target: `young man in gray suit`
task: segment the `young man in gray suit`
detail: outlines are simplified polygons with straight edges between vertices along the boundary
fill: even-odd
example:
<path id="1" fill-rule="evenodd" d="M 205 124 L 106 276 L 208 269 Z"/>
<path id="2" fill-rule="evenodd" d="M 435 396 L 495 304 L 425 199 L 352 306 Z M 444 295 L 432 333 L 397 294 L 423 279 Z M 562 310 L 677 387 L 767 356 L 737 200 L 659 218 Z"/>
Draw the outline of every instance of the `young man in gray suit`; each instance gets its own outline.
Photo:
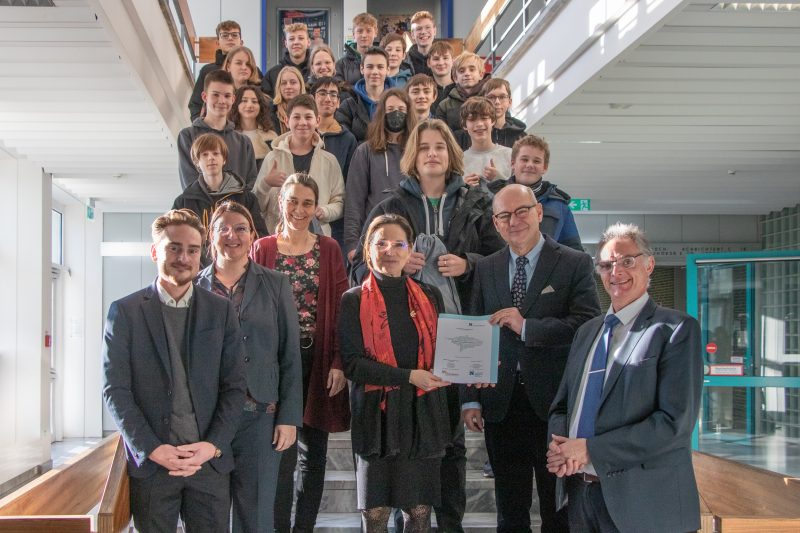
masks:
<path id="1" fill-rule="evenodd" d="M 620 531 L 677 532 L 695 531 L 700 528 L 699 499 L 692 465 L 691 436 L 698 414 L 703 374 L 699 323 L 680 311 L 659 307 L 646 292 L 655 264 L 652 251 L 643 232 L 634 225 L 616 223 L 606 230 L 597 247 L 596 268 L 612 303 L 607 313 L 584 324 L 576 333 L 564 376 L 550 412 L 548 469 L 559 477 L 558 495 L 561 505 L 567 493 L 570 528 L 574 531 L 616 532 Z"/>
<path id="2" fill-rule="evenodd" d="M 245 380 L 243 372 L 243 348 L 236 313 L 231 303 L 207 291 L 194 288 L 193 281 L 198 270 L 205 231 L 199 219 L 190 210 L 173 210 L 156 219 L 152 226 L 151 258 L 158 264 L 158 276 L 153 284 L 111 304 L 105 329 L 103 350 L 104 400 L 125 441 L 130 479 L 130 504 L 135 526 L 141 533 L 175 531 L 180 515 L 188 533 L 200 531 L 227 531 L 230 505 L 229 475 L 234 466 L 231 446 L 245 399 Z"/>
<path id="3" fill-rule="evenodd" d="M 476 263 L 471 298 L 470 315 L 491 315 L 490 322 L 501 325 L 499 374 L 496 387 L 478 389 L 469 386 L 462 389 L 462 414 L 467 427 L 474 432 L 484 430 L 488 456 L 495 473 L 495 491 L 499 533 L 530 532 L 530 514 L 535 476 L 543 532 L 567 531 L 566 513 L 556 513 L 555 496 L 556 478 L 547 471 L 547 414 L 562 375 L 573 336 L 579 326 L 600 312 L 590 257 L 556 242 L 538 231 L 544 213 L 531 188 L 514 183 L 501 190 L 493 200 L 493 218 L 496 229 L 508 246 Z"/>

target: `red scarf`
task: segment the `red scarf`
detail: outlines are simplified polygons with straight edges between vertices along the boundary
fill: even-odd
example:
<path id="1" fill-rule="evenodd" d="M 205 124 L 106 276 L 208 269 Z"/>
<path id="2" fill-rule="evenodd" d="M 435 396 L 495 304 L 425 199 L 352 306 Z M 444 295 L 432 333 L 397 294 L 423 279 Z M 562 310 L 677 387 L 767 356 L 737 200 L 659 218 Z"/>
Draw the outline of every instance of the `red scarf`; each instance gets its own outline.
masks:
<path id="1" fill-rule="evenodd" d="M 371 359 L 396 368 L 397 364 L 391 340 L 385 301 L 371 271 L 361 286 L 360 322 L 366 355 Z M 407 278 L 408 302 L 411 317 L 417 329 L 418 339 L 417 369 L 431 370 L 433 366 L 438 315 L 433 305 L 419 285 Z M 386 410 L 386 394 L 391 390 L 399 389 L 399 386 L 382 386 L 366 384 L 365 392 L 382 390 L 381 410 Z M 423 395 L 427 391 L 417 388 L 417 396 Z"/>

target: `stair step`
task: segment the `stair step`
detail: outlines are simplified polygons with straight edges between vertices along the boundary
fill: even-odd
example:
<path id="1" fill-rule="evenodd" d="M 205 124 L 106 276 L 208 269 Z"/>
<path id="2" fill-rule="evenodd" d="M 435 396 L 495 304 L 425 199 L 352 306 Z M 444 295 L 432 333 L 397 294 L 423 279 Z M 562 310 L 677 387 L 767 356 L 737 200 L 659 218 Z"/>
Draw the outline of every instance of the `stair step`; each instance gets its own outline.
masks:
<path id="1" fill-rule="evenodd" d="M 319 513 L 314 532 L 325 533 L 360 533 L 361 515 L 357 513 Z M 492 512 L 471 512 L 465 514 L 463 524 L 466 533 L 484 533 L 496 530 L 496 514 Z M 536 533 L 540 531 L 539 516 L 531 516 L 532 531 Z M 432 519 L 434 527 L 436 526 L 435 513 Z M 390 523 L 389 531 L 394 531 L 393 524 Z"/>

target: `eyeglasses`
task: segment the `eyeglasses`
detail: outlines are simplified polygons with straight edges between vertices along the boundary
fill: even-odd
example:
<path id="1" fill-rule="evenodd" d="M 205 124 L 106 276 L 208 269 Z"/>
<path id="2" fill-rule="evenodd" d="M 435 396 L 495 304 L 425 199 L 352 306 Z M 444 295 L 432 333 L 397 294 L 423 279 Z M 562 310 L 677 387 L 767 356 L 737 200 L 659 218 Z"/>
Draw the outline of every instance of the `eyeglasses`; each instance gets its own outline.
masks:
<path id="1" fill-rule="evenodd" d="M 487 95 L 486 98 L 491 101 L 494 102 L 503 102 L 509 99 L 509 95 Z"/>
<path id="2" fill-rule="evenodd" d="M 232 231 L 238 236 L 242 236 L 250 232 L 250 226 L 243 224 L 230 227 L 232 226 L 223 225 L 219 225 L 214 228 L 214 230 L 216 233 L 221 235 L 228 234 Z"/>
<path id="3" fill-rule="evenodd" d="M 335 100 L 339 98 L 339 92 L 335 91 L 331 91 L 319 90 L 315 92 L 315 95 L 323 99 L 327 97 L 332 98 L 330 99 Z"/>
<path id="4" fill-rule="evenodd" d="M 625 269 L 630 269 L 634 267 L 637 258 L 645 254 L 642 253 L 638 253 L 640 254 L 623 256 L 611 261 L 600 261 L 596 263 L 595 268 L 598 274 L 604 274 L 610 272 L 615 265 L 616 265 Z"/>
<path id="5" fill-rule="evenodd" d="M 409 243 L 405 241 L 393 241 L 385 240 L 381 239 L 376 241 L 371 245 L 381 252 L 386 251 L 391 248 L 395 252 L 408 249 Z"/>
<path id="6" fill-rule="evenodd" d="M 503 224 L 507 224 L 510 222 L 512 215 L 513 215 L 520 219 L 526 217 L 530 211 L 530 210 L 534 208 L 536 204 L 532 205 L 522 206 L 516 209 L 512 212 L 511 211 L 507 211 L 499 213 L 493 215 L 493 218 L 499 223 Z"/>
<path id="7" fill-rule="evenodd" d="M 222 32 L 219 34 L 219 38 L 227 40 L 228 39 L 239 39 L 241 34 L 239 33 L 241 32 Z"/>

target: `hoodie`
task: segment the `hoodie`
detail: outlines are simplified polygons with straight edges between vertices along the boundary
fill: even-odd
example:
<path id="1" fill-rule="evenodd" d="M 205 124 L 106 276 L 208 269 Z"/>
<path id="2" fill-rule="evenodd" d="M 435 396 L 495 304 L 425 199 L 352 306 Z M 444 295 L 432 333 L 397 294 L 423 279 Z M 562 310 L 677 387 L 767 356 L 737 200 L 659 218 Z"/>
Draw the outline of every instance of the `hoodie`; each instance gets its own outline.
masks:
<path id="1" fill-rule="evenodd" d="M 426 74 L 429 76 L 433 77 L 433 71 L 428 67 L 427 62 L 428 56 L 422 54 L 419 50 L 416 44 L 413 44 L 409 49 L 406 55 L 405 61 L 410 67 L 412 74 Z"/>
<path id="2" fill-rule="evenodd" d="M 275 85 L 279 74 L 282 69 L 287 66 L 292 66 L 299 69 L 304 80 L 309 76 L 310 72 L 308 63 L 309 53 L 307 50 L 304 60 L 299 64 L 295 64 L 292 60 L 288 50 L 284 50 L 283 56 L 279 63 L 275 65 L 267 71 L 267 74 L 263 77 L 261 87 L 263 92 L 271 98 L 274 98 Z"/>
<path id="3" fill-rule="evenodd" d="M 441 100 L 434 110 L 435 117 L 445 121 L 453 132 L 462 129 L 460 113 L 460 108 L 467 99 L 460 88 L 457 84 L 453 84 L 449 89 L 445 98 Z M 485 83 L 491 76 L 487 73 L 469 92 L 473 95 L 479 94 L 480 90 Z"/>
<path id="4" fill-rule="evenodd" d="M 401 64 L 399 72 L 396 75 L 387 77 L 387 79 L 391 81 L 394 87 L 402 88 L 406 85 L 408 81 L 413 75 L 412 71 L 405 67 L 408 65 Z"/>
<path id="5" fill-rule="evenodd" d="M 202 95 L 205 77 L 211 72 L 222 68 L 226 55 L 218 48 L 215 54 L 215 62 L 204 65 L 199 72 L 188 106 L 190 113 L 191 120 L 193 121 L 201 115 L 202 108 L 204 103 L 202 99 Z"/>
<path id="6" fill-rule="evenodd" d="M 320 133 L 325 150 L 335 156 L 342 171 L 342 175 L 346 183 L 349 169 L 353 155 L 359 143 L 354 136 L 346 127 L 342 126 L 340 132 L 328 132 Z M 331 222 L 331 235 L 339 244 L 342 249 L 344 249 L 344 218 Z"/>
<path id="7" fill-rule="evenodd" d="M 511 116 L 510 113 L 506 113 L 506 120 L 505 125 L 501 128 L 493 128 L 492 133 L 492 139 L 494 143 L 510 148 L 513 148 L 514 143 L 520 138 L 525 136 L 527 127 L 523 122 Z M 454 137 L 464 152 L 471 147 L 471 139 L 465 130 L 454 131 Z"/>
<path id="8" fill-rule="evenodd" d="M 179 175 L 183 191 L 193 182 L 197 180 L 199 172 L 192 161 L 191 154 L 191 145 L 197 137 L 206 133 L 214 133 L 223 138 L 228 149 L 228 157 L 224 167 L 225 171 L 231 172 L 244 179 L 246 188 L 250 190 L 255 182 L 258 171 L 252 144 L 249 138 L 234 129 L 234 123 L 228 120 L 223 130 L 216 130 L 209 126 L 202 118 L 198 118 L 188 127 L 181 130 L 178 137 Z"/>
<path id="9" fill-rule="evenodd" d="M 570 195 L 560 189 L 556 185 L 542 179 L 529 186 L 534 190 L 537 200 L 543 207 L 543 218 L 539 225 L 541 232 L 547 235 L 561 244 L 579 251 L 584 251 L 574 217 L 569 207 Z M 517 183 L 516 177 L 512 176 L 506 181 L 496 180 L 488 184 L 489 192 L 494 195 L 507 185 Z"/>
<path id="10" fill-rule="evenodd" d="M 360 70 L 361 56 L 354 44 L 345 44 L 345 55 L 335 62 L 335 77 L 345 81 L 353 87 L 362 77 Z"/>
<path id="11" fill-rule="evenodd" d="M 339 123 L 350 130 L 360 143 L 366 139 L 368 126 L 374 113 L 377 103 L 370 98 L 366 92 L 366 84 L 364 79 L 360 79 L 354 86 L 355 97 L 342 101 L 334 116 Z M 387 77 L 384 86 L 384 90 L 394 87 L 393 81 Z"/>

